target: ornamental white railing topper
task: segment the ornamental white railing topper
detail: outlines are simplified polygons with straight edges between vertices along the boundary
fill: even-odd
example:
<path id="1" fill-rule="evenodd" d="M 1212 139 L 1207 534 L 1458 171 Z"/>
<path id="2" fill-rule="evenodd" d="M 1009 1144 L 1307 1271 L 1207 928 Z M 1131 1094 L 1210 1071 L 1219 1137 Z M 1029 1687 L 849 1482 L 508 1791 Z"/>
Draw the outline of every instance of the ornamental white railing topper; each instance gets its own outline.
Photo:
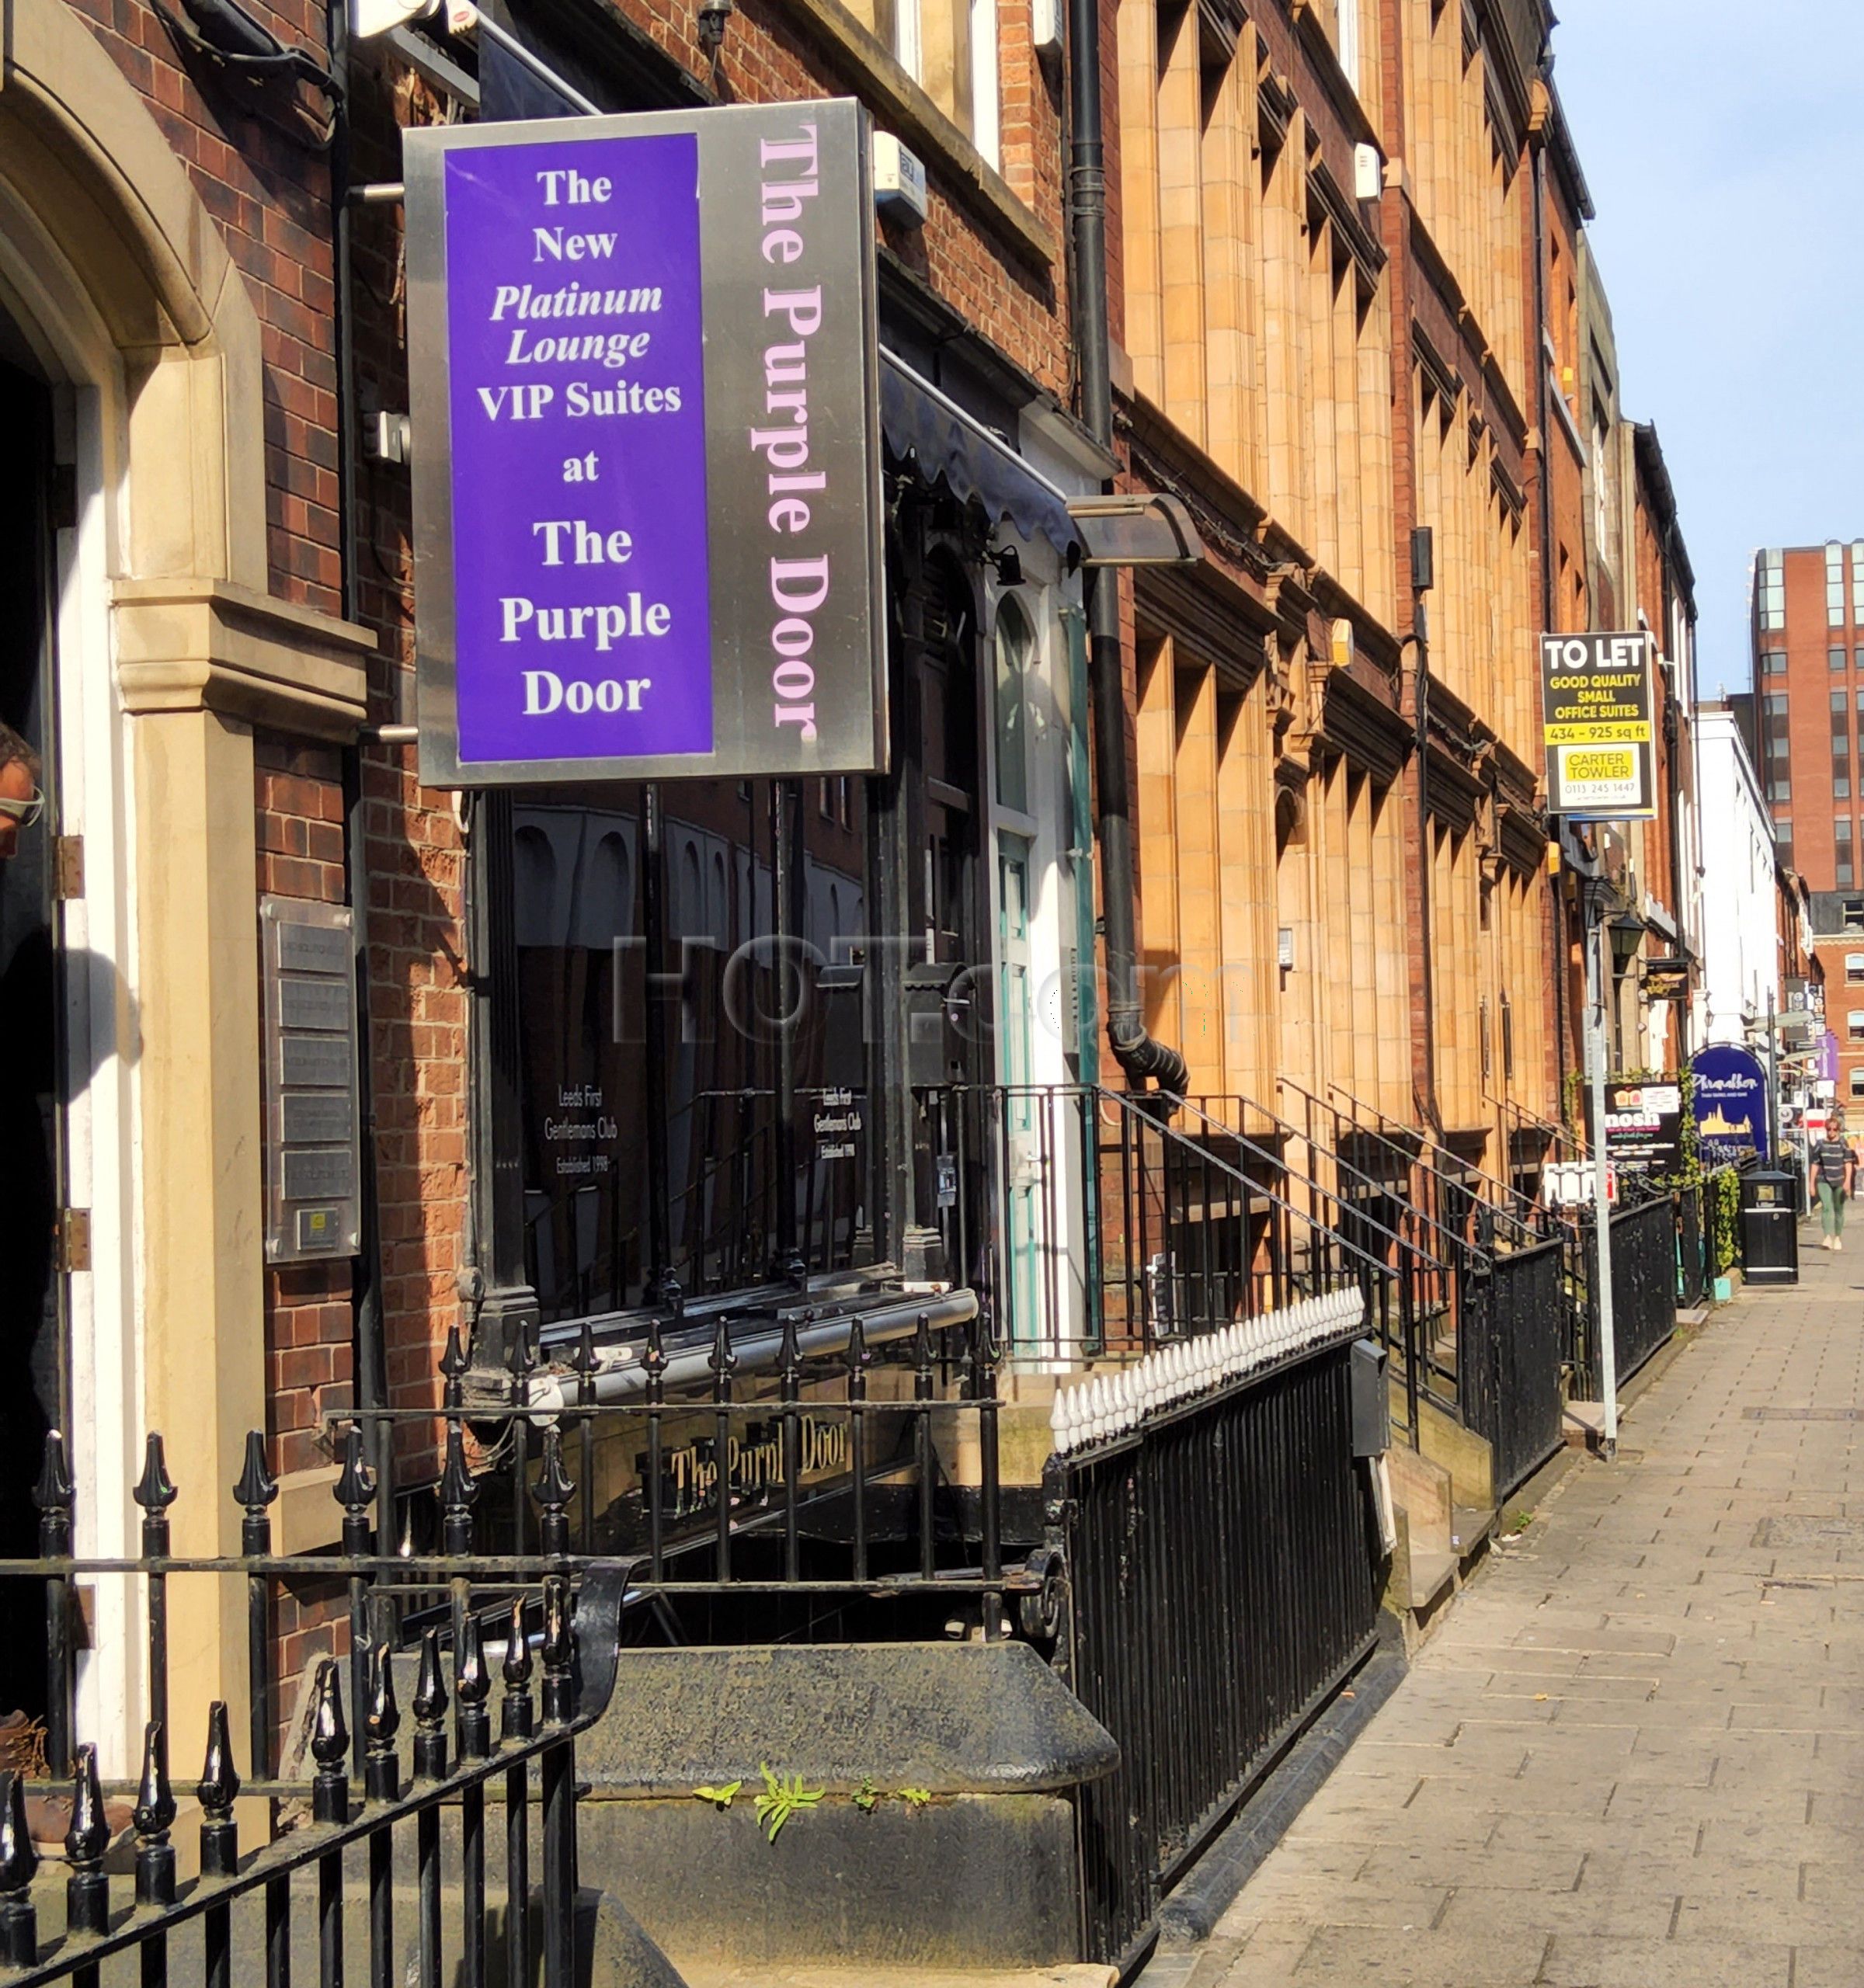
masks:
<path id="1" fill-rule="evenodd" d="M 1055 1454 L 1064 1457 L 1097 1442 L 1122 1436 L 1186 1400 L 1268 1368 L 1292 1354 L 1359 1335 L 1365 1322 L 1365 1294 L 1356 1287 L 1335 1291 L 1157 1350 L 1132 1364 L 1057 1391 L 1050 1420 Z"/>

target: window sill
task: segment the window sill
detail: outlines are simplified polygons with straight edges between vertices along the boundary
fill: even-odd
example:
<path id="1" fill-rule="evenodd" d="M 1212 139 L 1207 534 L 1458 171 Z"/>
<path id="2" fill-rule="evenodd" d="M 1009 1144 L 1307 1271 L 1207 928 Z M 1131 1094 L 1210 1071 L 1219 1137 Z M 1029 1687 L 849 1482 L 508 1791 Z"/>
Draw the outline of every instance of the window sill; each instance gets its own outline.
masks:
<path id="1" fill-rule="evenodd" d="M 1008 241 L 1027 261 L 1051 269 L 1060 260 L 1056 238 L 878 40 L 838 0 L 789 0 L 788 12 L 850 80 L 884 126 L 923 154 L 931 175 L 979 221 Z"/>

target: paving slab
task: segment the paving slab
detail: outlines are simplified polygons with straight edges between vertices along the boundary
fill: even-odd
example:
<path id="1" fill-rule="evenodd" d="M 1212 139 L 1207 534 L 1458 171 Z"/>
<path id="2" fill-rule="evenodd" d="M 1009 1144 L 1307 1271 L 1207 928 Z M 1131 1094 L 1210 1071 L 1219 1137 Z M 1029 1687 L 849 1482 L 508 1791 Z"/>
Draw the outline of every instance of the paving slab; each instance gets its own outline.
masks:
<path id="1" fill-rule="evenodd" d="M 1864 1408 L 1864 1314 L 1851 1267 L 1811 1248 L 1800 1286 L 1747 1292 L 1696 1331 L 1628 1413 L 1616 1459 L 1583 1458 L 1549 1491 L 1525 1532 L 1497 1545 L 1334 1780 L 1309 1806 L 1186 1969 L 1183 1955 L 1165 1956 L 1156 1988 L 1298 1988 L 1306 1983 L 1396 1988 L 1862 1988 L 1864 1972 L 1864 1423 L 1830 1411 Z"/>

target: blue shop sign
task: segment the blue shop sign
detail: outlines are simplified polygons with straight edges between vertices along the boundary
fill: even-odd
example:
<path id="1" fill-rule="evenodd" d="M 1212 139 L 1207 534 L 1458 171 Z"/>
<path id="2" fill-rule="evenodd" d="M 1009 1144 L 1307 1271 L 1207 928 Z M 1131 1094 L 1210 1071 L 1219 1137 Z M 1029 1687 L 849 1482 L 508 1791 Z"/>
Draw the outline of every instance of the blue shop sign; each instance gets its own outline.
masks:
<path id="1" fill-rule="evenodd" d="M 1736 1044 L 1711 1044 L 1698 1050 L 1691 1058 L 1694 1083 L 1694 1112 L 1701 1158 L 1707 1166 L 1737 1163 L 1754 1156 L 1765 1161 L 1770 1156 L 1766 1076 L 1760 1061 L 1751 1051 Z"/>

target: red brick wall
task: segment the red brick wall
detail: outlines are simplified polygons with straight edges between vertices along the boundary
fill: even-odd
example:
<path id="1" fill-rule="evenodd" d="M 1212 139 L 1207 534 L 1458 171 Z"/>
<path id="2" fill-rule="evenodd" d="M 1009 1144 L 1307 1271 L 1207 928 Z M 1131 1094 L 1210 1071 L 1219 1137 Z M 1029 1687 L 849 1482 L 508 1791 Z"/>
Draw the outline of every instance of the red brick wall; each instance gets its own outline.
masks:
<path id="1" fill-rule="evenodd" d="M 1850 572 L 1848 547 L 1845 566 L 1848 619 L 1840 628 L 1827 626 L 1824 547 L 1788 550 L 1785 556 L 1786 615 L 1785 634 L 1762 636 L 1763 642 L 1784 641 L 1788 660 L 1786 676 L 1757 676 L 1754 687 L 1759 693 L 1786 690 L 1788 700 L 1791 798 L 1774 810 L 1792 828 L 1793 864 L 1814 891 L 1837 890 L 1834 822 L 1841 816 L 1853 821 L 1853 882 L 1864 875 L 1864 846 L 1858 841 L 1858 818 L 1861 814 L 1855 746 L 1858 690 L 1864 686 L 1864 675 L 1854 665 L 1864 644 L 1864 631 L 1849 618 Z M 1849 799 L 1839 801 L 1834 795 L 1831 693 L 1845 693 L 1848 725 L 1852 735 Z M 1847 650 L 1851 666 L 1840 671 L 1830 669 L 1827 652 L 1839 646 Z"/>
<path id="2" fill-rule="evenodd" d="M 339 606 L 341 577 L 338 547 L 333 263 L 328 160 L 325 151 L 259 117 L 238 115 L 219 98 L 207 99 L 179 61 L 175 45 L 156 13 L 141 0 L 71 0 L 148 106 L 216 224 L 246 283 L 261 325 L 263 346 L 268 542 L 272 590 L 283 597 L 330 611 Z M 278 7 L 256 0 L 252 10 L 283 40 L 322 63 L 327 55 L 322 0 L 287 0 Z M 318 106 L 308 92 L 300 100 Z"/>
<path id="3" fill-rule="evenodd" d="M 391 1399 L 426 1405 L 435 1399 L 434 1361 L 450 1325 L 465 1324 L 454 1284 L 464 1253 L 466 1200 L 464 850 L 449 798 L 419 786 L 409 748 L 370 743 L 363 758 L 373 1084 Z M 202 93 L 147 0 L 75 0 L 96 34 L 149 106 L 244 276 L 262 325 L 270 583 L 276 595 L 332 612 L 342 607 L 337 489 L 334 266 L 328 155 L 290 131 Z M 922 231 L 889 233 L 888 248 L 963 317 L 1066 402 L 1073 390 L 1062 269 L 989 218 L 941 155 L 927 156 L 932 208 Z M 351 1401 L 350 1270 L 346 1263 L 268 1272 L 264 1328 L 275 1468 L 306 1468 L 322 1416 Z M 256 753 L 257 889 L 331 903 L 345 902 L 341 765 L 334 748 L 262 737 Z M 860 85 L 778 0 L 749 0 L 733 18 L 716 71 L 695 44 L 695 12 L 686 0 L 626 0 L 626 16 L 725 100 L 809 99 Z M 405 473 L 366 462 L 356 466 L 355 583 L 361 618 L 379 633 L 382 654 L 372 665 L 370 717 L 378 725 L 412 716 L 402 688 L 412 662 L 412 555 Z M 1028 47 L 1028 0 L 1008 0 L 1001 13 L 1001 147 L 1005 179 L 1060 245 L 1064 238 L 1060 67 L 1039 62 Z M 405 408 L 404 283 L 398 210 L 374 207 L 357 215 L 354 267 L 358 391 L 363 412 Z M 364 44 L 350 91 L 358 179 L 399 179 L 399 128 L 442 114 L 429 92 Z M 255 9 L 283 39 L 326 59 L 323 0 L 280 0 Z M 402 1461 L 412 1471 L 432 1461 L 419 1441 Z"/>
<path id="4" fill-rule="evenodd" d="M 328 1458 L 319 1444 L 325 1415 L 353 1406 L 351 1267 L 345 1261 L 268 1267 L 265 1280 L 264 1338 L 272 1466 L 280 1475 L 311 1468 Z M 334 905 L 346 902 L 341 764 L 337 749 L 263 734 L 255 737 L 258 891 Z"/>
<path id="5" fill-rule="evenodd" d="M 278 1265 L 267 1272 L 266 1334 L 269 1401 L 268 1420 L 273 1469 L 280 1475 L 315 1468 L 331 1460 L 323 1435 L 325 1415 L 340 1413 L 353 1406 L 351 1270 L 346 1259 L 342 1262 Z"/>
<path id="6" fill-rule="evenodd" d="M 450 1326 L 468 1326 L 456 1290 L 466 1235 L 464 850 L 449 797 L 419 786 L 410 748 L 370 744 L 364 757 L 373 1069 L 390 1399 L 397 1406 L 433 1406 L 439 1398 L 435 1366 Z M 886 230 L 885 250 L 921 276 L 965 318 L 1064 400 L 1073 389 L 1061 269 L 1032 265 L 1024 247 L 984 226 L 935 155 L 927 158 L 931 209 L 923 231 Z M 358 587 L 362 618 L 378 631 L 384 652 L 372 697 L 372 718 L 393 723 L 412 714 L 395 689 L 413 666 L 411 531 L 406 474 L 391 466 L 363 464 L 357 478 Z M 1045 69 L 1028 49 L 1028 0 L 1014 0 L 1003 10 L 1002 146 L 1006 179 L 1060 243 L 1063 228 L 1059 70 Z M 360 398 L 365 408 L 405 408 L 405 315 L 399 211 L 380 207 L 359 214 L 353 232 L 358 311 L 354 328 Z M 857 79 L 836 71 L 779 5 L 751 0 L 731 20 L 719 68 L 720 93 L 729 100 L 803 99 L 847 92 Z M 399 127 L 434 120 L 442 109 L 422 86 L 367 55 L 353 85 L 360 178 L 399 178 Z M 706 74 L 691 39 L 691 9 L 636 2 L 623 11 L 695 74 Z M 434 1462 L 432 1424 L 405 1432 L 401 1468 L 412 1478 Z"/>

